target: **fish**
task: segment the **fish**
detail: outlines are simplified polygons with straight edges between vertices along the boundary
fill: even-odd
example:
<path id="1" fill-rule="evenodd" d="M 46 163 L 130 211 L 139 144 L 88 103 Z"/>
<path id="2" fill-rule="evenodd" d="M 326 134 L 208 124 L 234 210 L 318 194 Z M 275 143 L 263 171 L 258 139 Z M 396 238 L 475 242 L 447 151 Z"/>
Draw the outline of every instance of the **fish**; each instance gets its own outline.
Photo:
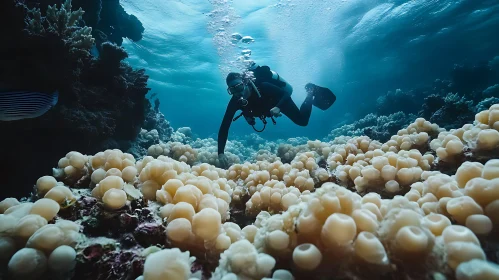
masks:
<path id="1" fill-rule="evenodd" d="M 0 90 L 0 121 L 12 121 L 31 118 L 36 118 L 42 116 L 58 103 L 59 91 L 51 93 L 45 93 L 36 91 L 22 90 Z"/>
<path id="2" fill-rule="evenodd" d="M 99 58 L 100 54 L 100 53 L 95 44 L 91 47 L 90 51 L 91 55 L 97 58 Z"/>

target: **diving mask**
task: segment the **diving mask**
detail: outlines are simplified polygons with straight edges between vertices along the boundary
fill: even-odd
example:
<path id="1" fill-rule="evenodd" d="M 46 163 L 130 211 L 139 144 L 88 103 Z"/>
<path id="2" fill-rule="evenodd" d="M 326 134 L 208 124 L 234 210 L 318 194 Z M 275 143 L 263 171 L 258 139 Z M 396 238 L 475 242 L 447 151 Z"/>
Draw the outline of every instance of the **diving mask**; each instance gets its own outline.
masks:
<path id="1" fill-rule="evenodd" d="M 245 88 L 245 84 L 242 82 L 233 86 L 229 86 L 227 89 L 229 95 L 241 93 L 244 89 Z"/>
<path id="2" fill-rule="evenodd" d="M 248 105 L 248 100 L 247 100 L 244 98 L 248 96 L 245 96 L 244 92 L 246 85 L 247 84 L 243 81 L 241 81 L 241 82 L 234 85 L 228 87 L 227 90 L 229 94 L 230 95 L 234 95 L 239 98 L 238 99 L 237 101 L 240 106 L 244 106 L 243 107 Z"/>

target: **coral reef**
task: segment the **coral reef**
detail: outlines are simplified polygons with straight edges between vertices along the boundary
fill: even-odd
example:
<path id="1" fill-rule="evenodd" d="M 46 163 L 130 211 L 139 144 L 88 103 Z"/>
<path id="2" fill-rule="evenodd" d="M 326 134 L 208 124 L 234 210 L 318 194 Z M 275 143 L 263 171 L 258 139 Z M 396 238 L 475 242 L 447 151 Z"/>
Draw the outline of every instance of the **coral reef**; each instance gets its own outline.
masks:
<path id="1" fill-rule="evenodd" d="M 471 100 L 467 100 L 464 96 L 460 96 L 459 94 L 455 94 L 449 93 L 444 97 L 439 100 L 437 98 L 433 99 L 433 103 L 437 99 L 437 104 L 429 105 L 435 109 L 438 105 L 440 107 L 435 111 L 433 113 L 429 120 L 432 122 L 444 124 L 443 127 L 448 129 L 454 127 L 462 125 L 469 119 L 473 117 L 475 113 L 475 109 Z M 429 99 L 425 99 L 425 101 L 429 101 Z"/>
<path id="2" fill-rule="evenodd" d="M 127 14 L 124 9 L 120 4 L 118 0 L 94 0 L 98 2 L 102 2 L 101 5 L 100 19 L 95 27 L 97 30 L 106 34 L 106 39 L 121 46 L 124 37 L 133 41 L 137 41 L 141 40 L 144 29 L 141 22 L 133 15 Z"/>
<path id="3" fill-rule="evenodd" d="M 157 107 L 153 109 L 148 102 L 148 106 L 146 110 L 146 116 L 142 128 L 149 131 L 155 129 L 158 131 L 158 135 L 160 140 L 166 142 L 170 140 L 174 132 L 168 120 L 166 120 L 165 116 L 159 111 Z"/>
<path id="4" fill-rule="evenodd" d="M 143 69 L 133 69 L 121 60 L 127 56 L 124 50 L 112 44 L 104 44 L 105 52 L 98 58 L 94 58 L 87 49 L 90 35 L 86 35 L 89 29 L 82 25 L 79 20 L 83 10 L 70 11 L 71 2 L 67 1 L 64 5 L 50 8 L 40 5 L 45 10 L 30 10 L 26 5 L 16 1 L 2 1 L 1 18 L 8 18 L 11 22 L 0 25 L 0 31 L 10 38 L 0 45 L 1 83 L 13 88 L 37 90 L 51 92 L 59 90 L 59 102 L 53 109 L 39 118 L 0 123 L 0 128 L 5 135 L 12 135 L 4 139 L 3 144 L 9 148 L 2 154 L 10 163 L 3 171 L 11 175 L 6 177 L 5 185 L 9 187 L 0 196 L 20 196 L 19 185 L 27 192 L 35 179 L 50 171 L 52 167 L 48 162 L 56 160 L 55 154 L 65 154 L 69 150 L 76 149 L 84 153 L 94 153 L 102 149 L 121 147 L 121 142 L 131 141 L 135 139 L 144 123 L 147 100 L 145 96 L 149 90 L 146 86 L 148 78 Z M 38 160 L 26 160 L 27 155 Z M 34 170 L 27 174 L 23 169 Z"/>
<path id="5" fill-rule="evenodd" d="M 40 177 L 31 196 L 21 202 L 12 197 L 0 202 L 0 242 L 1 256 L 0 277 L 47 279 L 62 277 L 77 279 L 249 279 L 388 279 L 496 279 L 499 275 L 497 237 L 499 222 L 499 103 L 476 114 L 473 122 L 448 130 L 419 117 L 382 143 L 365 136 L 341 137 L 329 142 L 309 141 L 304 145 L 281 146 L 281 155 L 292 158 L 289 163 L 282 163 L 275 154 L 274 159 L 233 164 L 227 171 L 208 163 L 194 164 L 192 147 L 177 141 L 151 145 L 150 153 L 161 150 L 162 154 L 138 158 L 115 148 L 89 155 L 73 151 L 60 158 L 52 174 Z M 185 136 L 189 130 L 181 129 Z"/>
<path id="6" fill-rule="evenodd" d="M 363 118 L 351 124 L 344 125 L 338 128 L 333 129 L 324 140 L 329 141 L 341 136 L 356 136 L 365 135 L 380 141 L 386 141 L 394 134 L 405 125 L 407 125 L 415 116 L 410 114 L 406 114 L 400 111 L 386 116 L 382 115 L 378 116 L 374 114 L 368 114 Z"/>
<path id="7" fill-rule="evenodd" d="M 131 143 L 130 147 L 127 152 L 135 156 L 136 157 L 140 157 L 146 154 L 147 154 L 147 148 L 155 144 L 159 144 L 160 143 L 158 130 L 154 129 L 148 131 L 145 129 L 141 129 L 140 133 L 139 134 L 135 140 Z"/>
<path id="8" fill-rule="evenodd" d="M 408 92 L 404 92 L 400 89 L 393 91 L 395 92 L 390 91 L 385 95 L 379 97 L 376 102 L 376 113 L 380 115 L 389 115 L 401 111 L 408 114 L 410 113 L 415 114 L 417 113 L 417 108 L 421 107 L 422 96 L 425 96 L 426 91 L 420 90 L 412 90 Z M 394 108 L 393 104 L 398 104 L 398 106 Z"/>
<path id="9" fill-rule="evenodd" d="M 152 106 L 146 98 L 148 76 L 123 62 L 128 53 L 120 47 L 123 37 L 140 40 L 143 29 L 136 17 L 126 14 L 117 0 L 74 1 L 65 1 L 58 9 L 51 1 L 26 2 L 1 1 L 0 11 L 11 15 L 12 21 L 0 28 L 11 40 L 0 46 L 1 77 L 16 87 L 60 92 L 60 101 L 55 108 L 40 118 L 0 124 L 7 150 L 2 196 L 13 196 L 0 201 L 0 279 L 15 279 L 320 279 L 498 279 L 499 187 L 499 116 L 497 68 L 499 58 L 475 67 L 455 66 L 450 81 L 436 79 L 432 88 L 406 91 L 396 90 L 378 99 L 377 110 L 354 123 L 335 128 L 324 140 L 311 140 L 304 137 L 267 142 L 255 133 L 229 141 L 226 148 L 230 168 L 219 168 L 215 139 L 199 139 L 188 126 L 174 130 L 159 109 L 159 98 Z M 23 192 L 15 187 L 33 186 L 32 194 L 19 200 Z M 89 49 L 96 40 L 100 56 L 91 55 Z"/>
<path id="10" fill-rule="evenodd" d="M 128 14 L 121 5 L 118 0 L 72 0 L 72 5 L 74 10 L 82 9 L 84 12 L 82 19 L 86 26 L 90 27 L 92 36 L 95 38 L 97 48 L 100 50 L 101 43 L 108 41 L 121 46 L 124 37 L 136 42 L 142 39 L 142 35 L 145 29 L 136 16 Z M 30 7 L 38 7 L 42 13 L 46 13 L 48 6 L 58 4 L 62 1 L 55 0 L 24 0 L 23 3 Z"/>
<path id="11" fill-rule="evenodd" d="M 51 33 L 61 37 L 65 43 L 70 45 L 73 48 L 90 49 L 96 40 L 91 36 L 92 28 L 87 26 L 79 27 L 75 24 L 80 21 L 84 12 L 80 7 L 77 11 L 72 11 L 72 5 L 71 0 L 66 0 L 58 10 L 57 5 L 51 6 L 49 5 L 46 12 L 46 16 L 43 19 L 39 8 L 28 9 L 29 18 L 27 28 L 31 35 L 46 35 L 47 33 Z"/>
<path id="12" fill-rule="evenodd" d="M 455 65 L 450 72 L 450 79 L 436 79 L 431 87 L 425 87 L 408 90 L 397 89 L 379 97 L 376 103 L 376 111 L 368 114 L 362 118 L 350 124 L 343 125 L 332 130 L 324 140 L 328 141 L 340 136 L 356 136 L 365 135 L 380 141 L 386 141 L 392 135 L 416 118 L 421 117 L 446 129 L 462 126 L 477 113 L 489 107 L 496 102 L 494 98 L 498 98 L 499 73 L 496 57 L 487 64 L 481 64 L 472 66 L 462 65 Z"/>
<path id="13" fill-rule="evenodd" d="M 156 105 L 154 109 L 153 109 L 150 103 L 146 103 L 145 119 L 140 132 L 135 140 L 126 142 L 127 143 L 121 142 L 121 145 L 115 145 L 115 147 L 121 147 L 137 158 L 140 158 L 148 154 L 148 149 L 153 145 L 168 142 L 173 138 L 174 132 L 170 124 L 159 110 Z"/>

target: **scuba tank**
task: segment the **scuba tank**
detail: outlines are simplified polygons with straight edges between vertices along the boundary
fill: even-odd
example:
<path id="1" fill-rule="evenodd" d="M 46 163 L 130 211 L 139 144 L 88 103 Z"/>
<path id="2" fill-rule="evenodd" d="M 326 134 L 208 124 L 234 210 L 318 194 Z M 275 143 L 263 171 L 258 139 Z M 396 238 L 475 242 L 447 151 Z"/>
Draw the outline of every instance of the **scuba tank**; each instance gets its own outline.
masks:
<path id="1" fill-rule="evenodd" d="M 270 70 L 272 74 L 272 79 L 277 82 L 279 83 L 279 81 L 281 85 L 284 84 L 284 86 L 279 86 L 282 88 L 288 93 L 291 95 L 293 91 L 293 90 L 292 86 L 275 71 L 274 70 Z"/>
<path id="2" fill-rule="evenodd" d="M 270 67 L 266 66 L 260 66 L 258 65 L 254 62 L 253 61 L 247 70 L 253 72 L 253 76 L 258 80 L 269 82 L 283 89 L 290 95 L 291 95 L 293 91 L 293 87 L 275 71 L 270 69 Z"/>

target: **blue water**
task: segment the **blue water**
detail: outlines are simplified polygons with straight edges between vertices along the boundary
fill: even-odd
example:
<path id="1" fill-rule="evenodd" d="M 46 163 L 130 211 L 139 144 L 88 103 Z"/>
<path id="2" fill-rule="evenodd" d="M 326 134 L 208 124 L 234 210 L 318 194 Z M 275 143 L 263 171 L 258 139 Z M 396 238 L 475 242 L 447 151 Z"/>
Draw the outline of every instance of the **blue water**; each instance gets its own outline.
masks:
<path id="1" fill-rule="evenodd" d="M 260 135 L 267 139 L 307 136 L 312 139 L 324 137 L 338 125 L 354 121 L 372 111 L 377 97 L 391 91 L 431 84 L 437 78 L 446 78 L 455 63 L 474 63 L 478 61 L 488 61 L 499 54 L 499 0 L 414 0 L 410 1 L 340 0 L 317 1 L 313 0 L 255 1 L 191 0 L 187 1 L 157 0 L 121 0 L 126 11 L 137 16 L 145 27 L 144 39 L 136 43 L 125 41 L 123 45 L 129 53 L 128 62 L 135 67 L 147 68 L 151 93 L 158 93 L 161 102 L 160 109 L 175 128 L 189 126 L 200 137 L 216 136 L 227 104 L 230 98 L 226 91 L 225 76 L 229 71 L 237 70 L 240 64 L 236 62 L 245 48 L 252 51 L 251 59 L 276 71 L 294 86 L 293 99 L 299 106 L 305 97 L 303 87 L 308 81 L 332 89 L 338 98 L 334 106 L 325 112 L 314 108 L 309 125 L 305 127 L 298 127 L 284 117 L 277 119 L 278 126 L 271 125 Z M 254 131 L 241 119 L 231 126 L 230 135 L 244 135 Z M 254 38 L 253 44 L 231 43 L 231 35 L 235 32 Z"/>

